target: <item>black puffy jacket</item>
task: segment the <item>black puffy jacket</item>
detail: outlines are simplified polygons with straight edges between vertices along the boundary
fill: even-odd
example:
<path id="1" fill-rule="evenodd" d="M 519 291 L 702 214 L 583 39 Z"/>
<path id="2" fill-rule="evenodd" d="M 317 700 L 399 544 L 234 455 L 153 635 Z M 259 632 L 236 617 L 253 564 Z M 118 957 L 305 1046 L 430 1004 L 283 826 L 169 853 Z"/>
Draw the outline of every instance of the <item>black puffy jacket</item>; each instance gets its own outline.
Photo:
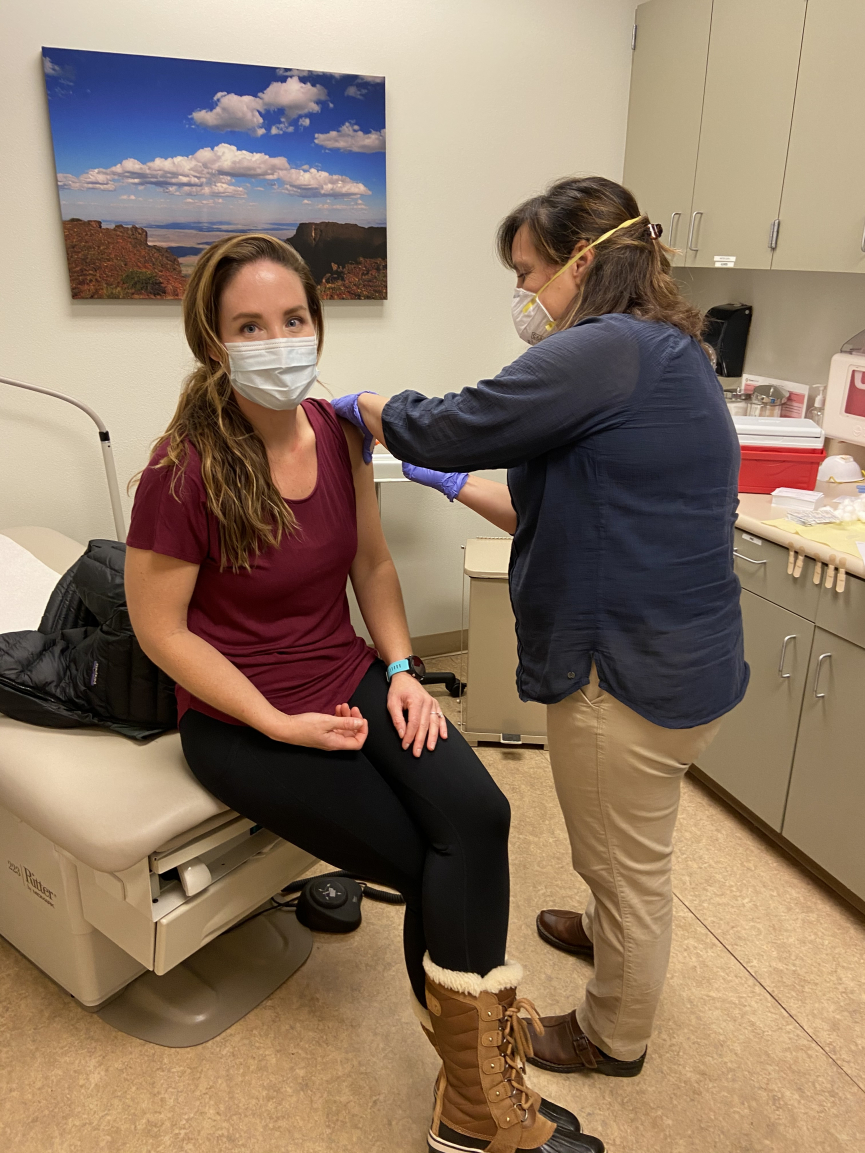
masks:
<path id="1" fill-rule="evenodd" d="M 134 739 L 144 739 L 177 726 L 174 683 L 146 657 L 134 636 L 126 604 L 124 585 L 125 544 L 109 540 L 91 540 L 85 553 L 60 580 L 50 598 L 38 630 L 0 634 L 0 713 L 27 723 L 56 728 L 100 725 Z"/>

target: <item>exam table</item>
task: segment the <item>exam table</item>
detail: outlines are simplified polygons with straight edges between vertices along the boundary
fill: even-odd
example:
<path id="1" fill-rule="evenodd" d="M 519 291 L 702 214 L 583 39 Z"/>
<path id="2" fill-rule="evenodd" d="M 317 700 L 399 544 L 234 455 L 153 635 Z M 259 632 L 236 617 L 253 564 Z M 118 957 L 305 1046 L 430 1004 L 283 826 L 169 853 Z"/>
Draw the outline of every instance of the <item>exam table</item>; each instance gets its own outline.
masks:
<path id="1" fill-rule="evenodd" d="M 198 783 L 186 764 L 176 730 L 141 744 L 101 728 L 57 729 L 34 727 L 0 714 L 0 934 L 85 1007 L 124 1032 L 166 1045 L 191 1045 L 211 1038 L 252 1009 L 305 961 L 311 949 L 312 935 L 285 909 L 269 910 L 270 898 L 316 863 L 315 858 L 224 806 Z M 19 546 L 59 577 L 84 551 L 83 546 L 48 528 L 0 529 L 9 554 Z M 0 597 L 5 577 L 0 565 Z"/>

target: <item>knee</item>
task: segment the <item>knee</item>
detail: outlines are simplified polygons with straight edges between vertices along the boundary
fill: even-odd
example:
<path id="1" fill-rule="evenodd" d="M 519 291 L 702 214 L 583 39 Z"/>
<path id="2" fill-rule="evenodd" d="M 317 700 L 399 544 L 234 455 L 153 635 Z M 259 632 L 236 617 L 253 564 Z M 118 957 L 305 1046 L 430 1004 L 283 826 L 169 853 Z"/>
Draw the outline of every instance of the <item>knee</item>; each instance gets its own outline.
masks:
<path id="1" fill-rule="evenodd" d="M 511 809 L 508 799 L 493 781 L 489 779 L 488 786 L 478 791 L 461 809 L 461 824 L 466 832 L 475 840 L 481 840 L 490 846 L 499 843 L 506 845 L 509 835 L 511 816 Z"/>

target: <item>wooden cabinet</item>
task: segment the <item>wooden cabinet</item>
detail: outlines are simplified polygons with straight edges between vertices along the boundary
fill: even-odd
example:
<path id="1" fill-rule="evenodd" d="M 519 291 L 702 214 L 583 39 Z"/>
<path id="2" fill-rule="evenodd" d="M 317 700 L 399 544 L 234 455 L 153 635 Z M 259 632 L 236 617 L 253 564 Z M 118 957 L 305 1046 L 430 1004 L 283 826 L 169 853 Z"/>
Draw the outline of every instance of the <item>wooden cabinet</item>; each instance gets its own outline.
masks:
<path id="1" fill-rule="evenodd" d="M 690 215 L 699 140 L 713 0 L 653 0 L 638 9 L 628 117 L 627 147 L 623 183 L 636 194 L 641 210 L 664 227 L 663 241 L 670 246 L 684 249 Z M 684 263 L 683 255 L 674 263 Z"/>
<path id="2" fill-rule="evenodd" d="M 745 635 L 745 654 L 751 670 L 751 679 L 745 698 L 725 720 L 716 739 L 700 759 L 699 767 L 775 830 L 781 830 L 814 627 L 811 622 L 748 591 L 743 591 L 741 600 Z"/>
<path id="3" fill-rule="evenodd" d="M 787 804 L 782 830 L 784 836 L 853 892 L 865 897 L 865 723 L 863 719 L 863 693 L 865 689 L 865 649 L 819 628 L 815 633 Z"/>
<path id="4" fill-rule="evenodd" d="M 861 0 L 809 0 L 780 216 L 781 224 L 772 268 L 865 272 L 865 151 L 862 147 L 862 126 L 865 115 L 865 87 L 862 75 L 862 47 L 865 42 L 865 3 Z"/>
<path id="5" fill-rule="evenodd" d="M 712 268 L 718 255 L 734 258 L 737 267 L 770 268 L 772 253 L 770 246 L 773 224 L 779 212 L 805 16 L 806 0 L 714 0 L 699 148 L 687 253 L 687 265 Z"/>

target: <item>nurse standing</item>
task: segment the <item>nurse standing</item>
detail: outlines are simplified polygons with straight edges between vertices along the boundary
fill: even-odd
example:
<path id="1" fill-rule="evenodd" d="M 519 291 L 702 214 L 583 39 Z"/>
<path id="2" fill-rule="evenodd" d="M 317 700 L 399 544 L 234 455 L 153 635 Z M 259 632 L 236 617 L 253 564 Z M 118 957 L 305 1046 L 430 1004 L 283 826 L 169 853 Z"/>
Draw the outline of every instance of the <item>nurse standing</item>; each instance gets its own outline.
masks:
<path id="1" fill-rule="evenodd" d="M 669 253 L 627 189 L 598 177 L 562 180 L 510 213 L 498 230 L 498 253 L 518 277 L 513 309 L 518 332 L 532 347 L 493 378 L 438 399 L 407 390 L 387 401 L 369 392 L 337 400 L 337 410 L 405 462 L 407 475 L 472 508 L 513 537 L 510 584 L 519 644 L 517 683 L 521 698 L 546 703 L 551 767 L 570 839 L 574 868 L 591 890 L 585 911 L 543 910 L 536 921 L 541 937 L 555 948 L 594 959 L 594 974 L 573 1011 L 544 1019 L 544 1036 L 533 1035 L 534 1063 L 556 1072 L 591 1070 L 613 1076 L 637 1076 L 642 1067 L 669 961 L 672 913 L 672 843 L 682 776 L 715 736 L 721 718 L 743 698 L 748 679 L 732 547 L 739 462 L 738 440 L 701 336 L 702 314 L 683 299 L 670 273 Z M 470 470 L 507 467 L 507 486 L 467 475 Z"/>

